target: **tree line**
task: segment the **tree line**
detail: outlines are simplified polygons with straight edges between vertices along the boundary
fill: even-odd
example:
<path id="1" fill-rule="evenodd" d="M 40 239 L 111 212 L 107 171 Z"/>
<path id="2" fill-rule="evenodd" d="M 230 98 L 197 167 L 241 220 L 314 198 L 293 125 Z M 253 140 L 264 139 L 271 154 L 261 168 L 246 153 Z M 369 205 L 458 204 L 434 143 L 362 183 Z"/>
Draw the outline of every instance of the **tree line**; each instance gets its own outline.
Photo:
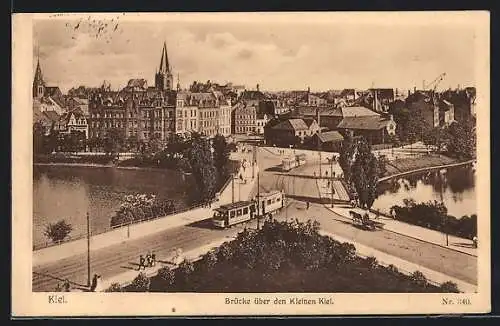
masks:
<path id="1" fill-rule="evenodd" d="M 395 214 L 395 218 L 404 222 L 432 229 L 464 238 L 471 239 L 477 236 L 477 215 L 465 216 L 458 218 L 447 214 L 447 208 L 443 203 L 436 201 L 431 201 L 423 203 L 417 203 L 412 199 L 404 199 L 404 206 L 395 205 L 391 207 Z"/>

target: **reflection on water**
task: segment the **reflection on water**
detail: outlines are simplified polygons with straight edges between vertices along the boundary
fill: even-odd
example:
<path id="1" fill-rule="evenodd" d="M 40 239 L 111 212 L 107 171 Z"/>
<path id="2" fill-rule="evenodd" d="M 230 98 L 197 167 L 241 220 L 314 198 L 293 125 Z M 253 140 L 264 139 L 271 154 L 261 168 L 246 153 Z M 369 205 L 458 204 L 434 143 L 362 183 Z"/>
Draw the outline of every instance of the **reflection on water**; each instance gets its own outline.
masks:
<path id="1" fill-rule="evenodd" d="M 443 201 L 448 210 L 448 214 L 453 216 L 460 217 L 466 215 L 477 214 L 475 186 L 476 175 L 472 168 L 468 167 L 458 167 L 441 171 L 437 171 L 408 175 L 401 178 L 392 179 L 379 184 L 378 191 L 380 195 L 375 201 L 373 207 L 387 212 L 394 205 L 403 205 L 404 198 L 412 198 L 417 202 L 426 202 L 432 200 Z"/>
<path id="2" fill-rule="evenodd" d="M 92 232 L 99 232 L 109 227 L 110 219 L 121 203 L 124 195 L 138 193 L 156 193 L 159 199 L 168 199 L 173 200 L 176 208 L 183 208 L 189 205 L 189 191 L 192 180 L 175 171 L 163 170 L 129 170 L 108 168 L 67 167 L 59 166 L 33 166 L 33 244 L 45 243 L 47 239 L 43 234 L 46 225 L 65 218 L 73 227 L 71 235 L 76 236 L 86 233 L 86 212 L 90 214 Z"/>

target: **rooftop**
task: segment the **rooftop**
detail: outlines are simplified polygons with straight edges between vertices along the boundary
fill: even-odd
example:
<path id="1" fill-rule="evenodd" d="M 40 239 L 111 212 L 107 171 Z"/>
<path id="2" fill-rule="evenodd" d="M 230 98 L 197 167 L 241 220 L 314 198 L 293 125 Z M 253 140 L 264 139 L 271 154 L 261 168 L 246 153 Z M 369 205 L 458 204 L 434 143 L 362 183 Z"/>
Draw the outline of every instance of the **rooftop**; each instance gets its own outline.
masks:
<path id="1" fill-rule="evenodd" d="M 348 117 L 344 118 L 338 125 L 337 128 L 342 129 L 347 129 L 368 130 L 379 130 L 385 128 L 392 121 L 389 119 L 383 118 L 377 115 L 377 116 Z"/>
<path id="2" fill-rule="evenodd" d="M 328 132 L 324 132 L 317 134 L 318 137 L 322 143 L 330 142 L 334 142 L 343 141 L 344 139 L 344 137 L 337 131 L 326 131 Z"/>

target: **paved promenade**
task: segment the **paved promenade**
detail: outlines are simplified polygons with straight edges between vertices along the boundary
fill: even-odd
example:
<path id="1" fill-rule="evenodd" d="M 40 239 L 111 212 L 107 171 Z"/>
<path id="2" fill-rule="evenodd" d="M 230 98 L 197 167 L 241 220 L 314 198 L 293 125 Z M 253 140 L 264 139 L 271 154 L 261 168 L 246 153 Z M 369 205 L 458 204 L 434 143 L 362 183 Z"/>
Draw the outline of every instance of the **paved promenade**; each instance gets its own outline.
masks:
<path id="1" fill-rule="evenodd" d="M 379 216 L 372 212 L 368 212 L 370 219 L 383 223 L 384 230 L 386 230 L 401 234 L 445 247 L 477 257 L 477 249 L 473 247 L 473 243 L 472 240 L 458 237 L 452 235 L 448 235 L 448 247 L 446 244 L 446 234 L 441 232 L 426 228 L 406 223 L 387 217 L 379 215 Z M 343 205 L 335 205 L 334 208 L 328 207 L 331 205 L 325 205 L 328 209 L 338 214 L 350 219 L 349 211 L 352 210 L 364 215 L 366 211 L 359 208 L 354 209 Z"/>

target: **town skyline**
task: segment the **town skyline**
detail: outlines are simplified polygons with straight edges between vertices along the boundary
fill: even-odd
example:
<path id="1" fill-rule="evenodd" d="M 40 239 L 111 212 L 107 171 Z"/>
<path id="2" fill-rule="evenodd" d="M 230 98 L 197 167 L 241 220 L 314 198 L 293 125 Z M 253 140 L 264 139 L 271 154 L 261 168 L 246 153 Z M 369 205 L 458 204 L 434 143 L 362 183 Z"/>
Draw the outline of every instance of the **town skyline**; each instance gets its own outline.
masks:
<path id="1" fill-rule="evenodd" d="M 397 31 L 386 25 L 359 25 L 354 28 L 331 22 L 332 28 L 325 28 L 324 24 L 309 23 L 286 25 L 282 23 L 218 22 L 144 22 L 124 21 L 117 23 L 118 18 L 108 17 L 98 22 L 109 25 L 108 32 L 94 35 L 96 28 L 91 26 L 91 21 L 51 19 L 40 20 L 34 25 L 33 72 L 39 56 L 47 85 L 59 86 L 63 92 L 81 85 L 92 87 L 100 86 L 105 79 L 115 90 L 124 87 L 129 79 L 145 78 L 151 86 L 160 61 L 159 54 L 165 41 L 176 85 L 179 75 L 182 88 L 188 88 L 193 81 L 241 84 L 252 90 L 258 83 L 262 90 L 273 91 L 306 89 L 310 87 L 312 91 L 325 91 L 331 89 L 356 88 L 362 89 L 375 88 L 421 89 L 424 81 L 428 83 L 445 71 L 447 75 L 445 81 L 439 85 L 438 89 L 475 86 L 474 65 L 474 29 L 467 26 L 448 28 L 436 23 L 423 26 L 400 26 Z M 405 70 L 405 76 L 392 73 Z"/>

